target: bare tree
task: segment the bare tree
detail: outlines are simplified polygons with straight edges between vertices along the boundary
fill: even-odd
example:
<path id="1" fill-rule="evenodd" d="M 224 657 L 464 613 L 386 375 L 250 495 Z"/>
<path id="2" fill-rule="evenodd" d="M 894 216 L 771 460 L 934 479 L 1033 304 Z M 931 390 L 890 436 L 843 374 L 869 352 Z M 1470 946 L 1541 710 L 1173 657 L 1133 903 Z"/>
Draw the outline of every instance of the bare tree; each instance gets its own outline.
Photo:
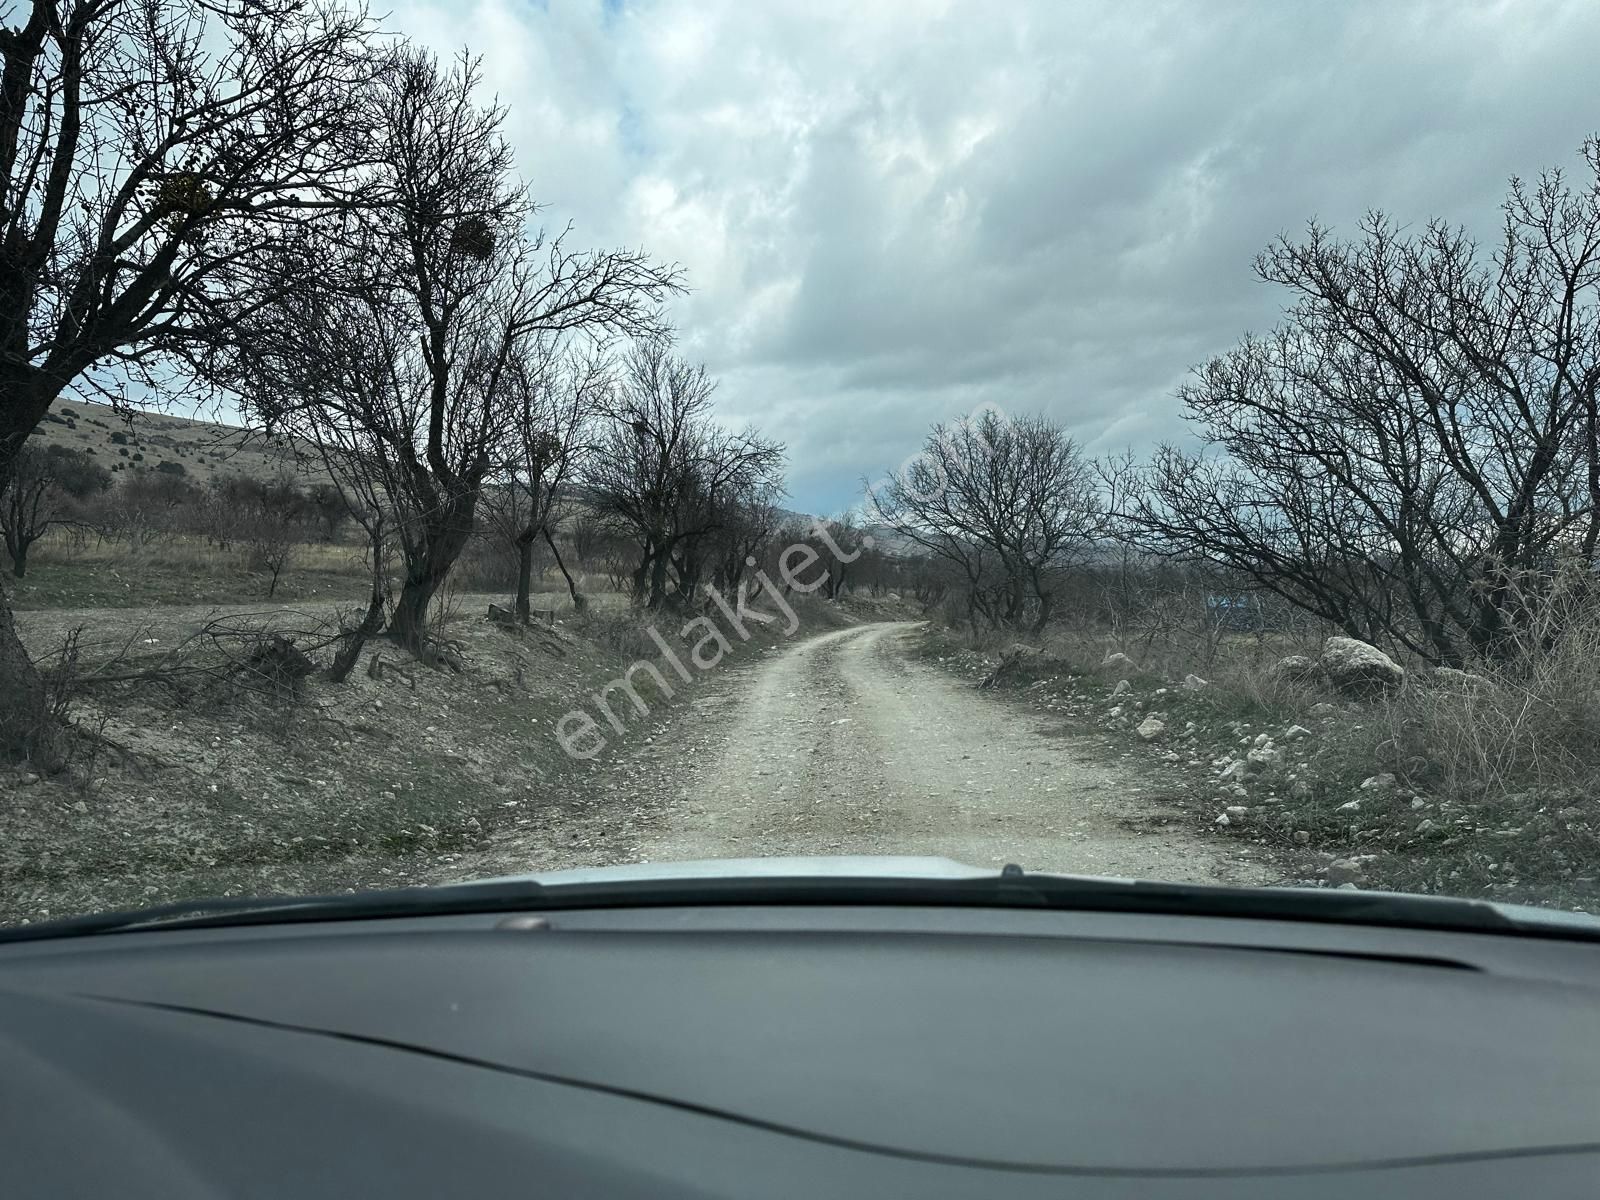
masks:
<path id="1" fill-rule="evenodd" d="M 582 476 L 599 512 L 634 542 L 637 560 L 630 579 L 635 602 L 660 609 L 673 595 L 686 604 L 701 580 L 706 558 L 701 540 L 722 527 L 729 517 L 729 502 L 752 489 L 779 487 L 783 448 L 748 430 L 736 433 L 719 428 L 710 417 L 713 384 L 704 369 L 674 356 L 660 341 L 637 342 L 621 376 L 606 424 Z M 668 593 L 669 578 L 675 574 L 676 590 Z"/>
<path id="2" fill-rule="evenodd" d="M 749 564 L 765 562 L 779 539 L 782 513 L 777 504 L 779 496 L 771 482 L 764 480 L 739 489 L 730 496 L 719 528 L 705 537 L 707 552 L 713 564 L 712 585 L 725 595 L 737 595 L 746 585 Z"/>
<path id="3" fill-rule="evenodd" d="M 1055 602 L 1054 583 L 1061 570 L 1087 554 L 1101 527 L 1100 504 L 1092 467 L 1061 428 L 1040 415 L 1006 418 L 992 408 L 949 425 L 935 425 L 918 457 L 868 493 L 869 514 L 916 545 L 956 566 L 965 578 L 969 617 L 975 622 L 980 614 L 992 624 L 1018 625 L 1027 620 L 1036 633 L 1050 620 Z"/>
<path id="4" fill-rule="evenodd" d="M 282 574 L 292 562 L 297 548 L 306 536 L 311 513 L 309 501 L 290 477 L 281 477 L 254 490 L 253 501 L 243 515 L 241 537 L 248 549 L 250 567 L 268 573 L 267 599 L 273 598 Z"/>
<path id="5" fill-rule="evenodd" d="M 428 54 L 402 46 L 391 53 L 370 94 L 380 203 L 354 217 L 346 229 L 317 243 L 294 269 L 303 285 L 255 312 L 247 339 L 229 357 L 227 377 L 259 419 L 278 430 L 313 439 L 341 426 L 337 443 L 368 442 L 362 461 L 381 474 L 406 570 L 388 633 L 416 653 L 426 653 L 428 606 L 472 535 L 480 494 L 515 423 L 519 371 L 530 345 L 557 335 L 658 334 L 658 301 L 678 287 L 678 273 L 634 251 L 584 252 L 525 233 L 532 201 L 511 174 L 510 151 L 499 133 L 504 111 L 477 105 L 478 68 L 468 59 L 444 68 Z"/>
<path id="6" fill-rule="evenodd" d="M 96 389 L 119 401 L 118 380 L 136 379 L 161 392 L 175 360 L 180 366 L 226 338 L 241 308 L 223 302 L 234 296 L 261 302 L 273 288 L 267 266 L 330 208 L 353 203 L 363 140 L 351 134 L 349 98 L 367 74 L 365 16 L 303 0 L 96 0 L 73 4 L 36 0 L 6 11 L 0 40 L 0 490 L 8 484 L 28 435 L 66 388 Z M 8 603 L 0 596 L 0 750 L 36 749 L 44 760 L 54 759 L 55 727 L 44 719 L 44 686 L 15 633 Z"/>
<path id="7" fill-rule="evenodd" d="M 508 391 L 509 414 L 507 434 L 494 486 L 485 492 L 485 511 L 491 528 L 517 555 L 517 580 L 514 611 L 524 624 L 529 620 L 532 566 L 535 543 L 542 538 L 562 572 L 575 608 L 582 608 L 585 603 L 562 559 L 551 530 L 588 432 L 605 400 L 609 381 L 606 358 L 595 350 L 561 354 L 549 343 L 534 345 Z"/>
<path id="8" fill-rule="evenodd" d="M 1530 626 L 1563 562 L 1593 566 L 1600 520 L 1600 143 L 1583 150 L 1590 177 L 1576 188 L 1554 171 L 1530 187 L 1513 180 L 1500 245 L 1487 256 L 1462 232 L 1436 221 L 1414 236 L 1379 214 L 1365 220 L 1359 241 L 1344 244 L 1314 225 L 1303 242 L 1281 240 L 1258 259 L 1258 274 L 1295 296 L 1283 326 L 1205 365 L 1181 396 L 1214 454 L 1162 450 L 1126 514 L 1146 545 L 1165 552 L 1205 557 L 1243 572 L 1263 588 L 1365 640 L 1396 642 L 1433 661 L 1456 664 L 1472 656 L 1497 657 Z"/>

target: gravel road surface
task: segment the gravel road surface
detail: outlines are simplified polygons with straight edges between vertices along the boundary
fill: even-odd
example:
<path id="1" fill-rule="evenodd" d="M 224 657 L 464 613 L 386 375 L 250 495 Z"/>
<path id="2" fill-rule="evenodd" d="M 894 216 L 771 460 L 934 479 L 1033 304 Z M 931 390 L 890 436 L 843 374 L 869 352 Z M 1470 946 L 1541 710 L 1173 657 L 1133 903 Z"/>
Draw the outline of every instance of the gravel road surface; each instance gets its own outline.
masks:
<path id="1" fill-rule="evenodd" d="M 636 829 L 635 858 L 652 861 L 796 854 L 931 854 L 986 867 L 1016 862 L 1030 869 L 1201 882 L 1260 883 L 1268 873 L 1231 846 L 1209 844 L 1178 822 L 1162 827 L 1161 818 L 1176 815 L 1140 793 L 1152 786 L 1146 769 L 1113 760 L 1094 738 L 1062 730 L 1060 722 L 993 698 L 908 654 L 915 623 L 879 623 L 830 632 L 784 648 L 756 665 L 704 680 L 692 714 L 646 748 L 624 770 L 634 785 L 669 797 L 662 812 Z"/>

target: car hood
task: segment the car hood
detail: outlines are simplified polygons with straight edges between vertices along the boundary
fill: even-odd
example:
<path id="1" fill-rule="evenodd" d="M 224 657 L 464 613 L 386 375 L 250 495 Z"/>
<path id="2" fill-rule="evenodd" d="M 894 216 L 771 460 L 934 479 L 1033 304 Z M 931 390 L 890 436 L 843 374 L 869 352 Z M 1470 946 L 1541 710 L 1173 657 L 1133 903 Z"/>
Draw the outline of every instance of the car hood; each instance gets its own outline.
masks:
<path id="1" fill-rule="evenodd" d="M 1001 874 L 998 868 L 977 867 L 940 856 L 786 856 L 650 862 L 524 873 L 470 881 L 476 883 L 534 882 L 546 886 L 643 883 L 711 879 L 890 879 L 938 881 L 993 878 Z M 1588 913 L 1510 903 L 1374 891 L 1363 893 L 1372 897 L 1392 896 L 1411 904 L 1432 902 L 1442 907 L 1471 903 L 1526 928 L 1593 936 L 1600 934 L 1600 919 Z M 1160 882 L 1123 877 L 1028 871 L 1051 878 L 1126 884 Z M 1250 888 L 1256 894 L 1280 893 L 1302 903 L 1313 888 Z"/>

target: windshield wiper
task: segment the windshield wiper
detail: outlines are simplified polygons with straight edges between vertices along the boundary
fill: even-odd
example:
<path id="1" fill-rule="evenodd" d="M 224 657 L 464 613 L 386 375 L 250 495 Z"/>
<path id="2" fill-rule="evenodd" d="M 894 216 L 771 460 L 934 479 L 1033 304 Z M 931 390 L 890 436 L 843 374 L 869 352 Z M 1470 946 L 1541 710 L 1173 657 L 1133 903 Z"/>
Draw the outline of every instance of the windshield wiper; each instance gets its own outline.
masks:
<path id="1" fill-rule="evenodd" d="M 405 888 L 327 896 L 201 899 L 0 930 L 0 941 L 151 930 L 506 912 L 544 912 L 581 909 L 753 905 L 825 905 L 991 907 L 1296 921 L 1600 940 L 1600 926 L 1559 919 L 1521 919 L 1492 904 L 1473 900 L 1340 890 L 1231 887 L 1031 874 L 1009 866 L 999 874 L 974 878 L 795 876 L 682 877 L 544 884 L 532 879 Z"/>
<path id="2" fill-rule="evenodd" d="M 538 908 L 537 897 L 546 890 L 541 883 L 518 881 L 408 887 L 340 894 L 272 897 L 211 897 L 168 902 L 134 910 L 106 912 L 29 925 L 0 928 L 0 942 L 147 930 L 327 920 L 352 920 Z"/>

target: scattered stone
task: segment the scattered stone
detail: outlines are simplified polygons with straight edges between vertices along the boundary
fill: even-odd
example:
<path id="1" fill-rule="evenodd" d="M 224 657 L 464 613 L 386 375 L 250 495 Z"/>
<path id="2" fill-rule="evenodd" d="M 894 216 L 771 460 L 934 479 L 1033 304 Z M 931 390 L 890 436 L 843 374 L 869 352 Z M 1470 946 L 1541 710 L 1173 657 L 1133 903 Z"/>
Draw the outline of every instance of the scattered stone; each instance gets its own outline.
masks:
<path id="1" fill-rule="evenodd" d="M 1311 707 L 1310 714 L 1318 716 L 1332 716 L 1337 714 L 1339 710 L 1337 705 L 1327 702 L 1319 702 Z"/>
<path id="2" fill-rule="evenodd" d="M 1216 817 L 1214 823 L 1219 826 L 1227 827 L 1232 824 L 1231 818 L 1226 811 Z"/>
<path id="3" fill-rule="evenodd" d="M 1265 733 L 1261 733 L 1256 736 L 1253 743 L 1254 747 L 1263 747 L 1267 745 L 1271 742 L 1271 738 L 1269 734 Z"/>
<path id="4" fill-rule="evenodd" d="M 1225 781 L 1241 779 L 1249 769 L 1249 765 L 1244 759 L 1230 761 L 1220 774 L 1220 778 Z"/>
<path id="5" fill-rule="evenodd" d="M 1421 796 L 1414 796 L 1411 801 L 1410 806 L 1413 810 L 1420 810 L 1426 808 L 1426 803 Z"/>
<path id="6" fill-rule="evenodd" d="M 1283 734 L 1284 740 L 1292 742 L 1301 740 L 1307 737 L 1311 736 L 1311 730 L 1303 726 L 1296 724 L 1286 729 Z"/>
<path id="7" fill-rule="evenodd" d="M 1099 674 L 1125 679 L 1138 673 L 1138 667 L 1125 653 L 1115 652 L 1107 655 L 1097 669 Z"/>
<path id="8" fill-rule="evenodd" d="M 21 775 L 21 784 L 24 786 L 30 786 L 39 782 L 40 776 L 36 773 L 28 772 Z"/>
<path id="9" fill-rule="evenodd" d="M 1397 783 L 1396 776 L 1392 773 L 1385 772 L 1366 778 L 1360 785 L 1360 790 L 1370 792 L 1387 792 L 1393 790 Z"/>
<path id="10" fill-rule="evenodd" d="M 1359 811 L 1361 807 L 1360 800 L 1351 800 L 1337 806 L 1336 811 Z"/>
<path id="11" fill-rule="evenodd" d="M 1365 698 L 1397 690 L 1404 681 L 1405 670 L 1384 652 L 1365 642 L 1346 637 L 1330 637 L 1325 644 L 1319 662 L 1322 673 L 1334 688 L 1348 695 Z"/>
<path id="12" fill-rule="evenodd" d="M 1297 780 L 1289 786 L 1288 791 L 1290 798 L 1299 800 L 1308 799 L 1313 795 L 1313 786 L 1307 780 Z"/>
<path id="13" fill-rule="evenodd" d="M 1232 823 L 1243 823 L 1248 820 L 1249 810 L 1246 806 L 1238 805 L 1232 805 L 1225 809 L 1224 815 L 1228 817 Z"/>
<path id="14" fill-rule="evenodd" d="M 1158 737 L 1166 730 L 1165 722 L 1154 716 L 1149 716 L 1137 727 L 1136 732 L 1141 738 L 1148 741 Z"/>
<path id="15" fill-rule="evenodd" d="M 1430 832 L 1437 828 L 1436 822 L 1429 818 L 1425 818 L 1415 826 L 1415 832 L 1420 834 Z"/>
<path id="16" fill-rule="evenodd" d="M 1187 674 L 1181 685 L 1184 690 L 1191 691 L 1199 691 L 1210 685 L 1208 681 L 1194 674 Z"/>
<path id="17" fill-rule="evenodd" d="M 1363 878 L 1364 872 L 1360 862 L 1352 858 L 1339 858 L 1330 863 L 1326 870 L 1326 876 L 1329 882 L 1337 886 L 1347 884 L 1354 885 Z"/>
<path id="18" fill-rule="evenodd" d="M 1295 844 L 1302 845 L 1309 843 L 1310 839 L 1310 833 L 1306 830 L 1295 830 L 1292 834 L 1292 839 Z"/>
<path id="19" fill-rule="evenodd" d="M 1118 680 L 1111 693 L 1112 698 L 1120 697 L 1131 690 L 1131 684 L 1128 679 L 1124 678 Z"/>
<path id="20" fill-rule="evenodd" d="M 1336 890 L 1359 890 L 1358 883 L 1348 881 L 1337 885 L 1336 886 Z"/>
<path id="21" fill-rule="evenodd" d="M 80 799 L 73 804 L 73 810 L 77 813 L 82 814 L 86 814 L 88 810 L 86 802 Z"/>
<path id="22" fill-rule="evenodd" d="M 1258 745 L 1247 752 L 1246 759 L 1247 763 L 1256 768 L 1264 768 L 1276 765 L 1283 761 L 1284 755 L 1282 749 L 1269 743 Z"/>

